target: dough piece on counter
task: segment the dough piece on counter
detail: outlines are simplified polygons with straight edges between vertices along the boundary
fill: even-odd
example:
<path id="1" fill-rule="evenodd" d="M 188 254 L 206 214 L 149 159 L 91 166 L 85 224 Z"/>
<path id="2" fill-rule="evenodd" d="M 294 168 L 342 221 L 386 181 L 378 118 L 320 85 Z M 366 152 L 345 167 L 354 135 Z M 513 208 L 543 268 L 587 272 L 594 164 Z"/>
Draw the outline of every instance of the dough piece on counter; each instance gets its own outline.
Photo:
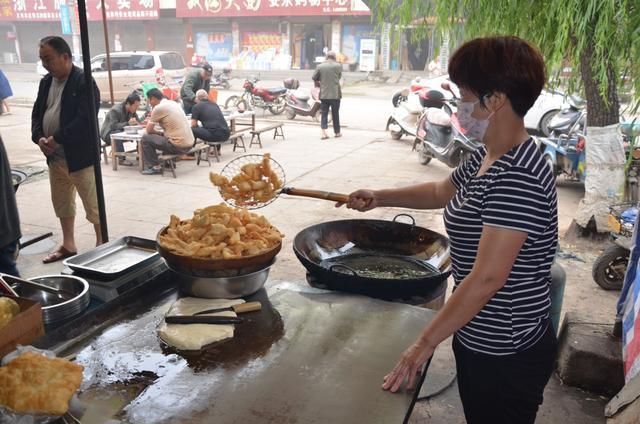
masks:
<path id="1" fill-rule="evenodd" d="M 167 344 L 179 350 L 192 351 L 200 350 L 205 346 L 228 338 L 232 338 L 234 334 L 234 324 L 225 325 L 215 324 L 168 324 L 163 321 L 158 330 L 159 337 Z M 181 298 L 172 305 L 169 310 L 166 316 L 185 315 L 192 315 L 198 312 L 209 309 L 230 307 L 245 302 L 241 299 L 213 299 L 191 298 Z M 205 314 L 208 316 L 220 316 L 237 317 L 234 311 L 225 311 L 211 314 Z"/>
<path id="2" fill-rule="evenodd" d="M 25 352 L 0 369 L 0 404 L 18 413 L 34 413 L 58 416 L 64 414 L 68 409 L 70 400 L 81 384 L 83 376 L 83 367 L 67 360 L 56 358 L 52 359 L 34 352 Z"/>
<path id="3" fill-rule="evenodd" d="M 14 317 L 20 313 L 20 308 L 18 304 L 14 300 L 7 297 L 0 297 L 0 328 L 2 328 L 10 322 Z"/>

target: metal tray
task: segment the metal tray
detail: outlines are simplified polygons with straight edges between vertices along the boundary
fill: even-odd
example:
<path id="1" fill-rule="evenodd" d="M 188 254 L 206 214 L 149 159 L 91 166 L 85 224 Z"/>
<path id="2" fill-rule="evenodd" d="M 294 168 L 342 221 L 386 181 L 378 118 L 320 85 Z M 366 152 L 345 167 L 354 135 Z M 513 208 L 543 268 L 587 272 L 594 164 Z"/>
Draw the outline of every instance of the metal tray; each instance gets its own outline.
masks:
<path id="1" fill-rule="evenodd" d="M 64 265 L 81 274 L 110 279 L 115 278 L 144 265 L 156 258 L 158 254 L 155 241 L 131 236 L 125 236 L 102 245 L 84 253 L 78 254 L 63 261 Z"/>

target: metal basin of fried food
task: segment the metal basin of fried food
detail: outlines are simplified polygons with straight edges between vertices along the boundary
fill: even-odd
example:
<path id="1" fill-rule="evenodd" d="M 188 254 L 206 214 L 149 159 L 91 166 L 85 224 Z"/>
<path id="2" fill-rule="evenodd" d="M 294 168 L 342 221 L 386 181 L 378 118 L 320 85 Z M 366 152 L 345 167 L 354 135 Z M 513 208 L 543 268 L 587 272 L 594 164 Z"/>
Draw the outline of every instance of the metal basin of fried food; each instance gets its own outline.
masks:
<path id="1" fill-rule="evenodd" d="M 42 290 L 32 286 L 21 285 L 20 283 L 15 284 L 15 290 L 19 296 L 31 299 L 41 304 L 43 320 L 45 324 L 62 320 L 73 317 L 83 312 L 88 306 L 90 302 L 89 283 L 85 280 L 76 276 L 64 275 L 47 275 L 29 278 L 29 281 L 61 290 L 65 295 L 60 295 Z M 13 285 L 13 282 L 10 277 L 4 276 L 5 281 Z"/>
<path id="2" fill-rule="evenodd" d="M 159 232 L 156 239 L 157 249 L 159 253 L 165 260 L 169 268 L 180 274 L 197 277 L 212 278 L 232 277 L 245 275 L 261 270 L 272 263 L 274 258 L 279 252 L 282 246 L 281 241 L 269 249 L 264 251 L 257 255 L 243 257 L 230 259 L 221 259 L 201 258 L 176 254 L 162 245 L 160 237 L 166 233 L 168 226 L 164 226 Z"/>
<path id="3" fill-rule="evenodd" d="M 256 292 L 262 288 L 267 280 L 270 269 L 276 259 L 272 259 L 266 266 L 264 265 L 255 271 L 249 273 L 226 277 L 206 277 L 189 275 L 176 272 L 177 277 L 181 291 L 189 295 L 202 298 L 211 298 L 230 299 L 248 296 Z"/>

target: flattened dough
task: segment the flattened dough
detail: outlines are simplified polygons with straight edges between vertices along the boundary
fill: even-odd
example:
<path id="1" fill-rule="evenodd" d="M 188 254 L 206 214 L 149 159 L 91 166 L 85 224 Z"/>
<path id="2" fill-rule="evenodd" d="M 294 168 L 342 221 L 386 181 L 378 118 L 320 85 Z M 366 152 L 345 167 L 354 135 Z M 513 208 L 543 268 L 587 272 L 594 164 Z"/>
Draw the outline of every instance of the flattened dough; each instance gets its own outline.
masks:
<path id="1" fill-rule="evenodd" d="M 163 321 L 158 330 L 158 334 L 163 341 L 169 345 L 179 350 L 184 350 L 191 351 L 200 350 L 205 346 L 234 336 L 234 325 L 204 324 L 168 324 Z M 228 307 L 239 304 L 244 303 L 243 299 L 207 299 L 189 297 L 179 299 L 170 308 L 167 314 L 169 316 L 180 315 L 192 315 L 203 310 Z M 220 316 L 237 317 L 234 311 L 225 311 L 211 314 L 205 314 L 208 316 Z"/>

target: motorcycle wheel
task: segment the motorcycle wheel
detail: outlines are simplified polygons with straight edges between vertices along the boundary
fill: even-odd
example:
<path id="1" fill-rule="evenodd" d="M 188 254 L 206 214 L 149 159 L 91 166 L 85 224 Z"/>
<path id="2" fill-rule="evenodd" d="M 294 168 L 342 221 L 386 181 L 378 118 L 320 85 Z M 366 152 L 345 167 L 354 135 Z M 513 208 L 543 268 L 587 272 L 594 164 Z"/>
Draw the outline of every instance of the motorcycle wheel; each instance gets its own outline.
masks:
<path id="1" fill-rule="evenodd" d="M 274 101 L 274 105 L 269 107 L 269 111 L 274 115 L 278 115 L 283 113 L 286 107 L 286 102 L 284 98 L 285 97 L 279 97 Z"/>
<path id="2" fill-rule="evenodd" d="M 420 164 L 425 165 L 425 166 L 429 164 L 433 157 L 430 154 L 422 145 L 422 141 L 418 141 L 416 142 L 420 143 L 418 149 L 418 159 Z"/>
<path id="3" fill-rule="evenodd" d="M 541 118 L 539 125 L 539 129 L 540 133 L 542 133 L 544 137 L 549 137 L 549 136 L 551 132 L 548 127 L 551 120 L 559 111 L 557 110 L 553 110 L 548 112 Z"/>
<path id="4" fill-rule="evenodd" d="M 240 99 L 239 96 L 234 95 L 229 97 L 228 97 L 224 105 L 225 109 L 229 109 L 231 107 L 235 107 Z"/>
<path id="5" fill-rule="evenodd" d="M 296 115 L 296 112 L 291 108 L 287 107 L 285 111 L 285 114 L 287 118 L 291 120 L 295 119 Z"/>
<path id="6" fill-rule="evenodd" d="M 592 270 L 592 275 L 595 282 L 602 288 L 606 290 L 620 290 L 623 284 L 626 270 L 629 261 L 630 251 L 617 245 L 611 245 L 605 249 L 603 253 L 595 260 Z"/>
<path id="7" fill-rule="evenodd" d="M 229 82 L 228 81 L 224 81 L 222 84 L 222 88 L 226 90 L 229 90 L 231 87 Z"/>

